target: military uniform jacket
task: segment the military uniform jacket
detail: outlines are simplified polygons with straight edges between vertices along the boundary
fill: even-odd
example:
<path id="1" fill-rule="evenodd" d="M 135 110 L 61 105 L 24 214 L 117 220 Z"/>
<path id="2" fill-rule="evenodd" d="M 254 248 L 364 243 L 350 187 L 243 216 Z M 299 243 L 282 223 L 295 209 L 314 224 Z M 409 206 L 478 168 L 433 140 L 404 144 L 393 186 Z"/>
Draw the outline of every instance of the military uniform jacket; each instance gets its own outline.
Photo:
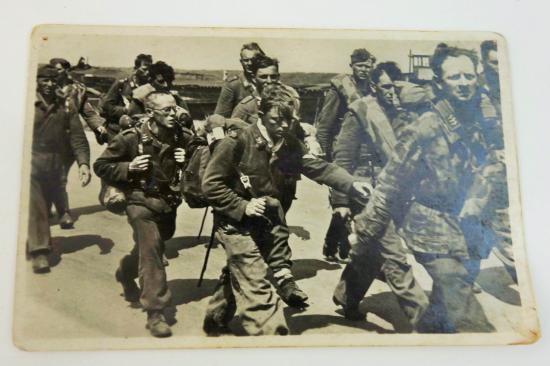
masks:
<path id="1" fill-rule="evenodd" d="M 192 137 L 192 132 L 177 127 L 173 130 L 160 130 L 160 136 L 155 136 L 149 128 L 149 123 L 144 123 L 139 130 L 135 128 L 127 130 L 115 136 L 106 149 L 94 164 L 94 172 L 108 183 L 125 191 L 129 203 L 143 205 L 157 212 L 169 212 L 181 203 L 181 199 L 177 190 L 180 167 L 174 157 L 174 148 L 185 148 Z M 129 167 L 130 163 L 137 155 L 147 154 L 151 155 L 152 164 L 146 172 L 130 172 Z"/>
<path id="2" fill-rule="evenodd" d="M 219 114 L 227 118 L 231 117 L 231 115 L 234 109 L 240 101 L 247 97 L 255 95 L 257 96 L 257 92 L 254 84 L 245 77 L 243 73 L 239 76 L 233 76 L 226 81 L 222 87 L 217 103 L 214 114 Z"/>
<path id="3" fill-rule="evenodd" d="M 85 164 L 90 165 L 90 151 L 88 142 L 77 112 L 67 110 L 61 103 L 55 103 L 49 104 L 44 100 L 40 94 L 37 94 L 37 101 L 35 104 L 35 108 L 32 149 L 33 153 L 38 153 L 42 152 L 59 154 L 64 157 L 69 153 L 73 154 L 79 166 Z"/>
<path id="4" fill-rule="evenodd" d="M 231 118 L 237 118 L 249 124 L 253 124 L 257 122 L 259 118 L 259 106 L 261 99 L 257 92 L 253 92 L 255 93 L 244 98 L 236 105 L 231 114 Z M 300 95 L 295 89 L 290 86 L 280 83 L 279 83 L 282 88 L 293 98 L 296 113 L 295 117 L 296 121 L 300 119 L 298 112 L 300 109 Z"/>
<path id="5" fill-rule="evenodd" d="M 384 232 L 389 219 L 393 215 L 395 220 L 396 208 L 403 209 L 403 202 L 410 202 L 410 207 L 400 222 L 406 237 L 407 243 L 414 252 L 448 255 L 465 258 L 469 258 L 469 252 L 465 237 L 460 227 L 460 220 L 464 215 L 464 211 L 481 216 L 484 209 L 490 201 L 491 189 L 490 179 L 485 175 L 493 167 L 488 146 L 484 140 L 479 99 L 472 104 L 478 107 L 468 109 L 468 115 L 462 114 L 460 119 L 443 115 L 439 109 L 434 108 L 424 113 L 403 132 L 402 139 L 395 147 L 393 155 L 378 177 L 378 184 L 364 211 L 356 219 L 356 228 L 363 237 L 379 238 Z M 451 108 L 449 103 L 443 105 Z"/>
<path id="6" fill-rule="evenodd" d="M 303 143 L 293 136 L 287 136 L 277 147 L 271 147 L 262 130 L 258 122 L 244 130 L 235 138 L 227 137 L 221 141 L 214 151 L 205 172 L 202 187 L 204 193 L 216 212 L 229 219 L 240 223 L 245 213 L 246 206 L 251 198 L 267 196 L 280 199 L 282 176 L 289 175 L 302 174 L 319 183 L 328 185 L 342 192 L 348 193 L 352 190 L 353 177 L 344 170 L 333 164 L 328 163 L 309 154 Z M 251 189 L 246 189 L 241 180 L 241 174 L 249 178 Z"/>
<path id="7" fill-rule="evenodd" d="M 348 110 L 349 105 L 358 99 L 365 96 L 371 92 L 370 86 L 365 90 L 359 89 L 352 76 L 348 75 L 338 75 L 332 79 L 330 88 L 325 95 L 323 105 L 316 124 L 317 132 L 317 138 L 328 160 L 332 160 L 332 146 L 340 130 L 343 117 Z"/>
<path id="8" fill-rule="evenodd" d="M 407 123 L 411 123 L 409 114 L 405 112 L 398 113 L 394 111 L 390 113 L 382 107 L 375 96 L 370 95 L 357 100 L 350 105 L 350 111 L 345 115 L 340 133 L 335 144 L 334 153 L 334 162 L 356 177 L 365 179 L 374 186 L 378 175 L 391 156 L 398 139 L 399 134 Z M 337 192 L 331 196 L 332 205 L 336 207 L 349 205 L 349 197 Z"/>
<path id="9" fill-rule="evenodd" d="M 120 79 L 122 80 L 117 80 L 113 83 L 101 102 L 101 106 L 103 115 L 106 119 L 111 129 L 116 132 L 120 130 L 118 123 L 121 116 L 127 113 L 132 93 L 132 87 L 130 81 L 127 79 Z"/>

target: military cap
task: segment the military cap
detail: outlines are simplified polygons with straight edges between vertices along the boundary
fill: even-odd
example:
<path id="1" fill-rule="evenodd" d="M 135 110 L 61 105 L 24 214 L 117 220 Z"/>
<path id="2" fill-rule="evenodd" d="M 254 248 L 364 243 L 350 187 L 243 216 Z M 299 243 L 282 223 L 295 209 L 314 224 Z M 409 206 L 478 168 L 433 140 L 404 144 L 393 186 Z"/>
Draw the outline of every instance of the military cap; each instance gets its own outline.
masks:
<path id="1" fill-rule="evenodd" d="M 57 78 L 58 74 L 57 70 L 49 65 L 44 65 L 39 68 L 37 73 L 37 77 L 40 78 Z"/>
<path id="2" fill-rule="evenodd" d="M 375 61 L 375 57 L 368 51 L 364 48 L 358 48 L 360 49 L 355 49 L 351 55 L 351 62 L 352 64 L 360 62 L 365 62 L 370 60 Z"/>
<path id="3" fill-rule="evenodd" d="M 69 61 L 63 58 L 51 58 L 49 62 L 50 66 L 54 67 L 58 64 L 62 64 L 61 65 L 64 69 L 68 69 L 71 68 L 71 65 Z"/>

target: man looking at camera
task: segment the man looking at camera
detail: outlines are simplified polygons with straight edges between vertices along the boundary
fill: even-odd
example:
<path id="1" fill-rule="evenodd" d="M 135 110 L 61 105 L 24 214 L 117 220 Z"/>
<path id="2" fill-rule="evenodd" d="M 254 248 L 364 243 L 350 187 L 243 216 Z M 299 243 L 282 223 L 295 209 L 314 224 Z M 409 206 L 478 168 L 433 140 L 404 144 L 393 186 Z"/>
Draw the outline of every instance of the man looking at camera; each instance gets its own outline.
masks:
<path id="1" fill-rule="evenodd" d="M 352 71 L 351 75 L 344 74 L 338 75 L 331 80 L 331 85 L 324 97 L 323 106 L 316 122 L 317 134 L 317 139 L 325 155 L 326 161 L 333 161 L 333 147 L 340 130 L 344 116 L 348 111 L 349 105 L 358 99 L 373 93 L 373 87 L 370 78 L 370 74 L 377 59 L 371 53 L 363 48 L 353 50 L 350 59 L 350 67 Z M 349 244 L 347 240 L 345 220 L 335 212 L 332 216 L 331 221 L 324 240 L 323 255 L 330 261 L 337 261 L 337 251 L 340 255 L 340 259 L 346 259 L 349 251 Z"/>
<path id="2" fill-rule="evenodd" d="M 243 45 L 240 54 L 240 62 L 244 72 L 239 76 L 230 77 L 223 86 L 218 99 L 214 114 L 218 114 L 228 118 L 230 117 L 234 109 L 241 100 L 248 96 L 258 94 L 254 80 L 253 81 L 254 73 L 252 67 L 253 59 L 259 55 L 265 55 L 264 52 L 256 42 L 252 42 Z"/>

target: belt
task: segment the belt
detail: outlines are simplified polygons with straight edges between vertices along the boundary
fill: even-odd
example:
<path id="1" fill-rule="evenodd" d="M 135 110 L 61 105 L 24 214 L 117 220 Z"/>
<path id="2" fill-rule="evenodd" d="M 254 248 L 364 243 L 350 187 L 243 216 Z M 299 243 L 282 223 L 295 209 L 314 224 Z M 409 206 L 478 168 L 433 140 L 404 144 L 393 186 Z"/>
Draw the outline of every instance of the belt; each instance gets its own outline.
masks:
<path id="1" fill-rule="evenodd" d="M 456 216 L 460 213 L 460 209 L 453 209 L 449 207 L 444 207 L 440 205 L 434 204 L 434 202 L 430 202 L 429 200 L 425 200 L 421 198 L 415 198 L 414 201 L 416 203 L 426 207 L 429 209 L 441 212 L 447 214 L 451 215 Z"/>

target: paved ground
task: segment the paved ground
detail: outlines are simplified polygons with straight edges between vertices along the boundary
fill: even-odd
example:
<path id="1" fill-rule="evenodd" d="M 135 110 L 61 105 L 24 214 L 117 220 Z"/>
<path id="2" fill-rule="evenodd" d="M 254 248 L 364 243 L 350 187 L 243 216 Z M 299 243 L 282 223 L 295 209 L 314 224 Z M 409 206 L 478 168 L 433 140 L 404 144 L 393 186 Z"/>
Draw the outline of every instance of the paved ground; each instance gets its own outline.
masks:
<path id="1" fill-rule="evenodd" d="M 29 340 L 85 338 L 89 339 L 147 337 L 149 332 L 144 328 L 145 315 L 139 308 L 130 306 L 121 296 L 121 289 L 113 278 L 119 259 L 131 249 L 131 230 L 124 216 L 117 216 L 102 209 L 97 202 L 99 182 L 96 176 L 88 187 L 82 189 L 77 182 L 76 169 L 72 169 L 70 176 L 69 193 L 74 214 L 77 219 L 74 230 L 62 230 L 56 225 L 52 226 L 54 251 L 52 272 L 45 275 L 33 275 L 29 264 L 22 261 L 18 264 L 27 267 L 21 273 L 20 295 L 22 300 L 17 302 L 16 326 L 18 337 Z M 331 301 L 331 294 L 342 269 L 341 264 L 326 263 L 321 255 L 322 240 L 330 217 L 326 189 L 304 178 L 299 184 L 298 198 L 288 216 L 291 232 L 290 244 L 294 254 L 294 272 L 299 284 L 310 296 L 310 306 L 304 313 L 287 308 L 285 312 L 292 334 L 357 334 L 367 332 L 388 333 L 408 331 L 407 323 L 385 282 L 376 281 L 361 305 L 363 310 L 368 312 L 367 322 L 349 322 L 335 312 L 336 308 Z M 204 336 L 201 326 L 206 305 L 224 261 L 224 253 L 221 248 L 213 249 L 203 285 L 198 289 L 197 284 L 211 228 L 211 216 L 208 217 L 202 236 L 197 240 L 198 229 L 204 210 L 190 209 L 183 204 L 178 211 L 177 229 L 174 238 L 167 243 L 167 256 L 170 260 L 167 272 L 174 305 L 167 312 L 175 336 Z M 511 320 L 517 319 L 520 301 L 517 286 L 513 284 L 497 259 L 492 255 L 483 265 L 478 281 L 483 290 L 478 299 L 486 310 L 488 318 L 499 331 L 510 331 L 514 326 Z M 413 269 L 424 289 L 430 291 L 431 280 L 421 267 L 415 263 Z M 101 151 L 90 135 L 93 161 Z"/>

